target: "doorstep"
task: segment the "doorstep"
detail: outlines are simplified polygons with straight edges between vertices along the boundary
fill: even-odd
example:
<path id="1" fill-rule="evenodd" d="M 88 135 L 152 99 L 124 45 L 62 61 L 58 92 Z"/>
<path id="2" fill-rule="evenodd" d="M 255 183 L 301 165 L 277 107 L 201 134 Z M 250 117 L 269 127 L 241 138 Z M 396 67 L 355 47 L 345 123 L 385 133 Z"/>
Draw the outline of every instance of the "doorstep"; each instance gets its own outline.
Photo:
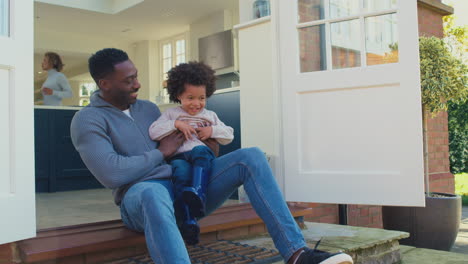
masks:
<path id="1" fill-rule="evenodd" d="M 54 264 L 58 263 L 77 264 L 100 263 L 111 260 L 146 253 L 145 237 L 140 233 L 134 232 L 126 228 L 120 220 L 101 222 L 39 231 L 36 237 L 15 243 L 17 254 L 18 263 Z M 232 239 L 250 236 L 267 232 L 262 220 L 256 214 L 250 204 L 239 204 L 235 205 L 224 206 L 200 221 L 201 233 L 201 243 L 223 239 Z M 289 209 L 296 220 L 300 223 L 305 215 L 310 215 L 313 209 L 307 207 L 303 204 L 297 203 L 288 203 Z"/>

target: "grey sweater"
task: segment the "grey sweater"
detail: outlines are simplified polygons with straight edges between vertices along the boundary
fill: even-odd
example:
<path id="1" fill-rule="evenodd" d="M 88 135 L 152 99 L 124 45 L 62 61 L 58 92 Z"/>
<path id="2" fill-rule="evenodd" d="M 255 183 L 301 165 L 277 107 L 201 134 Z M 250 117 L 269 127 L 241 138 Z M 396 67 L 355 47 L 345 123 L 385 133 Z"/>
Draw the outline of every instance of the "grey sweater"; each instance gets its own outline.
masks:
<path id="1" fill-rule="evenodd" d="M 53 95 L 43 95 L 44 101 L 44 105 L 58 106 L 62 104 L 62 98 L 72 97 L 72 91 L 69 83 L 67 79 L 63 73 L 59 72 L 54 69 L 50 69 L 52 70 L 48 70 L 48 76 L 42 87 L 46 87 L 53 90 Z"/>
<path id="2" fill-rule="evenodd" d="M 171 166 L 166 163 L 162 154 L 157 148 L 159 144 L 149 138 L 148 128 L 161 114 L 157 106 L 149 101 L 138 100 L 130 106 L 130 112 L 131 118 L 124 113 L 101 98 L 98 90 L 92 94 L 90 104 L 76 113 L 71 124 L 71 136 L 73 144 L 87 167 L 100 183 L 113 190 L 115 202 L 118 206 L 129 187 L 136 183 L 151 179 L 171 177 L 172 173 Z"/>

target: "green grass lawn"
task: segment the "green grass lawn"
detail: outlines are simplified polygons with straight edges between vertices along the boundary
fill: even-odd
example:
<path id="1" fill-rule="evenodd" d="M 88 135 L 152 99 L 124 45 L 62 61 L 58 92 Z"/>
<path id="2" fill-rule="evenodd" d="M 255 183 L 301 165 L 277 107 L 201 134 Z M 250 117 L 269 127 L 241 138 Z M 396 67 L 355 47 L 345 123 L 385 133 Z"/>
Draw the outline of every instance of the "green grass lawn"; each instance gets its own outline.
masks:
<path id="1" fill-rule="evenodd" d="M 455 193 L 461 195 L 462 197 L 462 199 L 463 205 L 468 206 L 468 173 L 463 173 L 459 174 L 456 174 L 455 177 Z"/>

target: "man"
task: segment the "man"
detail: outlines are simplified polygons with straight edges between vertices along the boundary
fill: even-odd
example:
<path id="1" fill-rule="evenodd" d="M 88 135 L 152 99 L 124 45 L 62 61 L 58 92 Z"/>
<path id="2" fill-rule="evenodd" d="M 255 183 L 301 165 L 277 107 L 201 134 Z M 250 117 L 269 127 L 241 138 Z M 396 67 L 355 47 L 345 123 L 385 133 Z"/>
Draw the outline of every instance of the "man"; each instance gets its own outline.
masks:
<path id="1" fill-rule="evenodd" d="M 177 133 L 166 137 L 158 143 L 151 140 L 148 133 L 148 129 L 152 122 L 160 116 L 160 111 L 153 103 L 137 99 L 137 94 L 140 87 L 137 77 L 137 70 L 125 52 L 117 49 L 102 49 L 89 58 L 89 70 L 99 89 L 91 96 L 91 103 L 76 114 L 71 125 L 71 134 L 73 143 L 88 168 L 103 185 L 113 190 L 115 202 L 120 207 L 122 220 L 128 228 L 144 233 L 150 255 L 155 263 L 191 263 L 182 237 L 179 231 L 174 214 L 174 197 L 171 179 L 172 171 L 165 159 L 171 156 L 184 141 L 183 134 Z M 351 257 L 343 253 L 334 254 L 308 249 L 300 230 L 289 211 L 262 151 L 257 148 L 250 148 L 235 151 L 213 160 L 211 174 L 206 193 L 206 211 L 208 215 L 221 205 L 239 186 L 243 185 L 256 212 L 263 220 L 279 252 L 288 263 L 297 263 L 348 264 L 353 263 Z M 207 140 L 207 145 L 216 150 L 216 144 Z"/>

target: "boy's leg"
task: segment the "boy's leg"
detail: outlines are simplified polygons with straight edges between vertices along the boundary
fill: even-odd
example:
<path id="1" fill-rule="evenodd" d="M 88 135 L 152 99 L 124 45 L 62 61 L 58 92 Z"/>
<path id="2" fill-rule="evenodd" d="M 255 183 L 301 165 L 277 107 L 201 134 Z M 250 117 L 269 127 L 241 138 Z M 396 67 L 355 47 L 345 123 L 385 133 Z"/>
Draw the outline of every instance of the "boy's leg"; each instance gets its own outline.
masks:
<path id="1" fill-rule="evenodd" d="M 128 190 L 123 199 L 121 205 L 121 212 L 122 220 L 128 228 L 138 231 L 144 232 L 147 245 L 151 257 L 155 263 L 174 263 L 185 264 L 190 263 L 190 261 L 186 248 L 177 226 L 174 214 L 173 199 L 173 186 L 171 180 L 152 180 L 141 182 L 134 185 Z"/>
<path id="2" fill-rule="evenodd" d="M 193 166 L 192 175 L 192 181 L 189 186 L 184 188 L 183 199 L 189 207 L 192 214 L 197 217 L 201 217 L 205 216 L 206 185 L 210 174 L 212 160 L 215 158 L 213 153 L 208 147 L 204 146 L 198 146 L 194 147 L 190 153 L 190 160 Z"/>
<path id="3" fill-rule="evenodd" d="M 298 250 L 306 246 L 304 239 L 300 230 L 290 212 L 282 195 L 263 152 L 256 148 L 249 148 L 247 149 L 240 149 L 213 160 L 212 165 L 211 176 L 208 182 L 206 208 L 208 214 L 220 206 L 239 186 L 243 185 L 255 210 L 265 223 L 276 247 L 286 261 Z"/>
<path id="4" fill-rule="evenodd" d="M 183 237 L 186 242 L 191 245 L 199 243 L 199 233 L 200 231 L 199 226 L 193 214 L 191 213 L 187 203 L 184 202 L 182 198 L 183 189 L 187 186 L 191 184 L 192 180 L 192 165 L 188 161 L 181 159 L 177 159 L 170 161 L 173 169 L 173 174 L 174 192 L 175 200 L 174 205 L 177 222 Z"/>

